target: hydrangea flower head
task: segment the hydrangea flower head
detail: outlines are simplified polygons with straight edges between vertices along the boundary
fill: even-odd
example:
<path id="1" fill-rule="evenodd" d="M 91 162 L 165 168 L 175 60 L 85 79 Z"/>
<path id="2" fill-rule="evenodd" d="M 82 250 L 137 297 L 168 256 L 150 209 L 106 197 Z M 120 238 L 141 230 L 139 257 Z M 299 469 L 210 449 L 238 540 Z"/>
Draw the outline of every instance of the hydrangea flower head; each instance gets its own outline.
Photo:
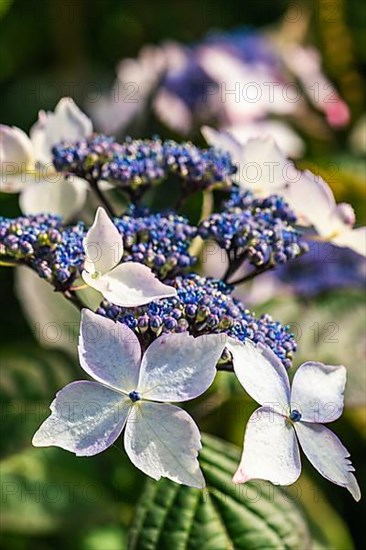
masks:
<path id="1" fill-rule="evenodd" d="M 85 257 L 83 242 L 87 231 L 82 222 L 69 226 L 59 217 L 43 214 L 38 215 L 23 216 L 13 219 L 0 217 L 0 258 L 5 261 L 12 260 L 30 267 L 59 290 L 67 288 L 82 274 Z M 161 280 L 174 276 L 195 263 L 196 258 L 189 253 L 189 247 L 197 231 L 184 217 L 170 213 L 163 213 L 152 214 L 146 209 L 130 207 L 124 215 L 113 220 L 123 240 L 123 248 L 119 247 L 120 238 L 111 230 L 117 239 L 107 245 L 116 260 L 119 250 L 123 249 L 123 262 L 136 262 L 146 265 Z M 90 253 L 99 254 L 101 251 L 96 242 L 95 247 L 90 247 Z"/>
<path id="2" fill-rule="evenodd" d="M 194 338 L 186 334 L 175 334 L 163 335 L 150 345 L 143 355 L 137 336 L 127 327 L 83 309 L 79 344 L 80 365 L 94 380 L 73 382 L 60 391 L 51 405 L 51 413 L 33 437 L 33 446 L 57 446 L 72 452 L 79 456 L 90 456 L 100 453 L 113 444 L 125 427 L 124 444 L 127 455 L 136 467 L 155 479 L 166 477 L 176 482 L 194 487 L 203 488 L 205 482 L 196 456 L 201 447 L 199 430 L 191 417 L 184 410 L 168 403 L 188 401 L 200 395 L 211 385 L 216 373 L 216 365 L 227 342 L 220 334 Z"/>
<path id="3" fill-rule="evenodd" d="M 312 225 L 321 239 L 332 243 L 338 246 L 350 248 L 359 254 L 366 256 L 366 227 L 354 228 L 355 220 L 355 215 L 351 206 L 347 204 L 337 204 L 330 187 L 320 176 L 316 176 L 308 170 L 302 172 L 296 168 L 292 161 L 288 160 L 279 149 L 273 139 L 268 137 L 251 139 L 244 145 L 239 144 L 231 134 L 224 131 L 220 132 L 208 127 L 202 127 L 202 133 L 209 144 L 229 153 L 238 168 L 236 179 L 240 187 L 251 190 L 257 196 L 267 196 L 272 193 L 276 193 L 282 196 L 294 211 L 300 225 Z"/>
<path id="4" fill-rule="evenodd" d="M 248 341 L 243 344 L 232 340 L 227 345 L 233 357 L 234 370 L 239 381 L 250 396 L 262 405 L 250 417 L 245 434 L 243 455 L 233 481 L 237 483 L 243 483 L 251 479 L 265 479 L 275 484 L 286 485 L 294 483 L 301 473 L 299 443 L 312 465 L 327 479 L 338 485 L 348 489 L 357 502 L 361 496 L 359 486 L 353 473 L 354 469 L 349 459 L 349 453 L 335 434 L 323 424 L 339 419 L 343 411 L 346 370 L 344 366 L 332 366 L 314 362 L 303 363 L 296 371 L 291 389 L 287 372 L 274 354 L 267 347 L 254 345 Z"/>
<path id="5" fill-rule="evenodd" d="M 196 257 L 189 253 L 189 248 L 197 232 L 197 228 L 189 223 L 187 219 L 171 212 L 159 213 L 152 213 L 146 208 L 134 208 L 130 207 L 124 215 L 119 218 L 114 218 L 113 221 L 123 238 L 124 248 L 123 260 L 145 263 L 161 279 L 170 278 L 196 263 Z"/>
<path id="6" fill-rule="evenodd" d="M 110 219 L 103 208 L 99 207 L 97 211 L 94 223 L 87 233 L 83 243 L 86 257 L 82 274 L 83 279 L 88 285 L 102 293 L 104 297 L 114 304 L 127 307 L 132 307 L 148 303 L 155 300 L 176 295 L 176 291 L 173 287 L 166 285 L 158 280 L 147 266 L 136 262 L 124 262 L 120 264 L 123 254 L 123 239 L 117 228 Z"/>

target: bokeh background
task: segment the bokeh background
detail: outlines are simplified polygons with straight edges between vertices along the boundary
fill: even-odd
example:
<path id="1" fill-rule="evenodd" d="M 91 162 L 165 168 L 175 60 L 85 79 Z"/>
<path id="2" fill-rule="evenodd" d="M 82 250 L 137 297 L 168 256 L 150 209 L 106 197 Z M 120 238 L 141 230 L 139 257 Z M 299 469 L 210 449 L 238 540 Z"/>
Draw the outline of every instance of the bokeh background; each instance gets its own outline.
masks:
<path id="1" fill-rule="evenodd" d="M 324 176 L 333 175 L 331 182 L 338 201 L 350 201 L 355 208 L 359 223 L 365 223 L 365 166 L 359 151 L 352 146 L 352 132 L 364 110 L 366 58 L 365 44 L 366 8 L 361 0 L 316 0 L 290 2 L 286 0 L 259 0 L 239 3 L 234 0 L 169 0 L 0 0 L 0 7 L 0 122 L 28 131 L 40 109 L 53 109 L 61 97 L 70 95 L 91 117 L 93 110 L 92 92 L 108 92 L 114 80 L 116 64 L 123 58 L 136 57 L 143 46 L 171 39 L 187 44 L 201 40 L 208 31 L 214 29 L 228 30 L 240 26 L 267 30 L 278 29 L 293 6 L 299 6 L 308 19 L 305 41 L 318 48 L 323 60 L 323 69 L 350 108 L 351 120 L 344 128 L 330 131 L 324 138 L 307 131 L 302 137 L 307 147 L 299 167 L 316 166 Z M 75 360 L 75 341 L 61 350 L 50 342 L 47 349 L 41 345 L 26 318 L 14 288 L 14 272 L 9 268 L 1 268 L 1 388 L 2 407 L 1 430 L 1 547 L 12 550 L 68 548 L 82 550 L 121 550 L 125 548 L 127 530 L 145 478 L 130 465 L 120 444 L 92 459 L 77 458 L 59 449 L 33 449 L 30 444 L 34 430 L 45 416 L 52 396 L 64 383 L 82 376 Z M 350 451 L 362 488 L 366 491 L 365 446 L 365 335 L 364 292 L 351 283 L 345 288 L 325 290 L 313 297 L 297 298 L 280 291 L 266 303 L 256 305 L 256 312 L 267 311 L 280 321 L 293 324 L 299 332 L 300 348 L 296 364 L 304 357 L 336 363 L 344 362 L 349 368 L 349 384 L 344 417 L 336 423 L 335 430 Z M 328 537 L 329 547 L 339 550 L 363 547 L 365 507 L 362 503 L 356 505 L 346 491 L 327 482 L 305 463 L 302 479 L 288 492 L 289 498 L 297 492 L 306 512 Z M 247 402 L 229 374 L 221 373 L 205 406 L 191 409 L 203 429 L 240 445 L 245 421 L 256 404 Z M 143 126 L 144 138 L 158 131 L 164 137 L 178 137 L 152 116 Z M 17 196 L 0 194 L 1 216 L 19 215 Z M 128 130 L 133 136 L 142 127 L 131 126 Z M 66 310 L 64 319 L 73 319 Z"/>

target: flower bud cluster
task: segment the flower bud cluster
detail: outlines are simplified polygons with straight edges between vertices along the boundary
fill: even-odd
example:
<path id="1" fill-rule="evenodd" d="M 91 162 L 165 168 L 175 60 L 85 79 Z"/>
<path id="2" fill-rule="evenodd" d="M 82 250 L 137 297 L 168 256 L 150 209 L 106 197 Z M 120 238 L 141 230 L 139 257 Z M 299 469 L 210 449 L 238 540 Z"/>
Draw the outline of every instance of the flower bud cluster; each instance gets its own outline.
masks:
<path id="1" fill-rule="evenodd" d="M 237 170 L 231 161 L 229 154 L 221 152 L 213 148 L 201 149 L 188 142 L 178 143 L 172 140 L 163 141 L 157 137 L 150 139 L 134 139 L 128 138 L 122 143 L 117 143 L 113 138 L 102 135 L 93 135 L 92 137 L 75 142 L 68 142 L 64 141 L 53 147 L 53 161 L 57 171 L 72 173 L 91 182 L 105 180 L 128 192 L 133 196 L 138 196 L 151 187 L 160 183 L 172 175 L 177 175 L 189 192 L 215 187 L 226 188 L 231 186 L 230 176 Z"/>
<path id="2" fill-rule="evenodd" d="M 274 195 L 264 199 L 254 198 L 251 193 L 234 190 L 221 212 L 212 214 L 209 218 L 200 224 L 198 232 L 203 239 L 213 239 L 224 249 L 233 254 L 236 259 L 241 257 L 257 268 L 266 265 L 274 265 L 286 263 L 307 251 L 307 244 L 301 239 L 301 234 L 292 226 L 296 221 L 296 217 L 282 197 Z"/>
<path id="3" fill-rule="evenodd" d="M 196 274 L 189 274 L 176 277 L 168 282 L 177 289 L 177 297 L 154 302 L 134 309 L 118 307 L 104 300 L 97 312 L 114 320 L 118 320 L 137 332 L 142 339 L 147 344 L 164 332 L 188 332 L 195 336 L 204 334 L 223 333 L 243 341 L 247 338 L 256 343 L 260 342 L 268 345 L 280 359 L 286 368 L 290 367 L 293 354 L 296 350 L 296 343 L 294 337 L 286 328 L 266 314 L 256 318 L 242 303 L 231 296 L 232 288 L 220 280 L 202 277 Z M 221 358 L 223 363 L 231 361 L 229 356 Z"/>

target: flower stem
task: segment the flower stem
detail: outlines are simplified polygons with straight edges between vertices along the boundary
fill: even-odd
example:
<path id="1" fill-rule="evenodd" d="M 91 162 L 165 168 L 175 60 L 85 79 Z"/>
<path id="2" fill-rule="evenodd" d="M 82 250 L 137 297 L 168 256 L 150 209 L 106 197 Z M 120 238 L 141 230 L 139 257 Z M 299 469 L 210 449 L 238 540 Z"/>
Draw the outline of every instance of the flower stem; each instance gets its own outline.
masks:
<path id="1" fill-rule="evenodd" d="M 5 267 L 15 267 L 19 265 L 19 263 L 15 261 L 14 262 L 2 261 L 0 259 L 0 267 L 4 266 Z"/>
<path id="2" fill-rule="evenodd" d="M 89 183 L 92 189 L 103 205 L 107 211 L 110 217 L 115 217 L 116 215 L 112 206 L 108 199 L 105 196 L 101 191 L 98 184 L 98 181 L 93 179 L 88 179 Z"/>
<path id="3" fill-rule="evenodd" d="M 75 292 L 71 290 L 66 290 L 63 292 L 63 296 L 71 303 L 80 311 L 85 307 L 85 306 L 78 296 L 77 296 Z"/>
<path id="4" fill-rule="evenodd" d="M 213 210 L 213 196 L 212 191 L 207 190 L 203 191 L 202 204 L 200 218 L 197 225 L 201 222 L 209 217 Z M 189 253 L 193 256 L 198 256 L 202 250 L 204 241 L 198 236 L 193 239 L 189 249 Z"/>
<path id="5" fill-rule="evenodd" d="M 216 367 L 217 371 L 230 372 L 234 372 L 233 365 L 231 363 L 227 363 L 225 364 L 219 365 Z"/>
<path id="6" fill-rule="evenodd" d="M 228 252 L 229 265 L 223 277 L 223 281 L 226 283 L 231 284 L 236 284 L 234 283 L 230 283 L 228 280 L 240 267 L 245 260 L 246 259 L 246 255 L 245 253 L 233 259 L 231 259 L 230 255 Z"/>

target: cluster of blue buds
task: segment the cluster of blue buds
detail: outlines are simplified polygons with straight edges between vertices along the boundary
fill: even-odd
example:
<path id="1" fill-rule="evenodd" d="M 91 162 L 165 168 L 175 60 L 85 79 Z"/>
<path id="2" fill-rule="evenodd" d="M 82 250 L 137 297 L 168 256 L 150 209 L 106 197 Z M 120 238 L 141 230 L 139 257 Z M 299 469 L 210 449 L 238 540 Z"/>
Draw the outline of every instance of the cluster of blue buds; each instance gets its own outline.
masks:
<path id="1" fill-rule="evenodd" d="M 146 209 L 139 209 L 132 207 L 121 217 L 113 220 L 123 237 L 124 249 L 123 260 L 139 262 L 148 266 L 161 279 L 172 276 L 191 266 L 196 262 L 196 258 L 189 254 L 189 247 L 197 232 L 196 227 L 190 225 L 185 218 L 173 213 L 160 213 L 152 214 Z"/>
<path id="2" fill-rule="evenodd" d="M 140 197 L 142 193 L 152 186 L 160 183 L 172 175 L 177 175 L 188 192 L 215 187 L 226 188 L 231 186 L 230 175 L 236 172 L 236 167 L 232 164 L 229 154 L 221 152 L 213 148 L 201 149 L 188 142 L 178 143 L 172 140 L 163 141 L 157 137 L 150 139 L 135 139 L 128 138 L 122 143 L 117 143 L 113 138 L 100 135 L 93 135 L 92 137 L 75 142 L 62 142 L 53 148 L 53 162 L 57 171 L 74 174 L 91 182 L 102 180 L 109 181 L 128 193 L 133 197 Z"/>
<path id="3" fill-rule="evenodd" d="M 83 242 L 87 229 L 82 222 L 72 226 L 63 226 L 61 218 L 44 214 L 35 216 L 26 216 L 13 219 L 0 218 L 0 259 L 10 259 L 33 268 L 40 276 L 53 284 L 56 289 L 65 290 L 80 275 L 84 264 L 84 253 Z M 121 217 L 113 220 L 123 237 L 124 249 L 123 261 L 133 261 L 145 264 L 161 279 L 174 276 L 195 263 L 196 258 L 190 255 L 188 250 L 192 240 L 196 235 L 196 228 L 189 225 L 186 219 L 176 214 L 151 214 L 146 209 L 140 210 L 132 207 Z"/>
<path id="4" fill-rule="evenodd" d="M 198 232 L 203 239 L 212 239 L 236 258 L 241 258 L 257 268 L 264 266 L 273 266 L 284 263 L 304 253 L 307 249 L 307 245 L 301 238 L 301 234 L 291 225 L 296 222 L 296 217 L 287 204 L 281 197 L 274 195 L 264 199 L 254 198 L 250 191 L 244 192 L 235 189 L 220 213 L 214 213 L 200 224 Z"/>
<path id="5" fill-rule="evenodd" d="M 263 315 L 258 319 L 240 302 L 231 296 L 232 288 L 220 280 L 202 277 L 196 274 L 187 274 L 173 278 L 169 283 L 177 289 L 177 297 L 166 299 L 131 309 L 116 306 L 105 300 L 101 303 L 98 313 L 123 323 L 136 332 L 146 345 L 163 332 L 188 332 L 195 336 L 203 334 L 223 333 L 243 341 L 246 337 L 256 343 L 260 342 L 268 345 L 280 359 L 287 368 L 291 367 L 293 354 L 296 350 L 296 343 L 292 334 L 278 322 L 272 320 L 271 315 Z M 230 362 L 230 357 L 226 352 L 220 361 L 224 364 Z"/>
<path id="6" fill-rule="evenodd" d="M 61 218 L 56 216 L 41 214 L 38 215 L 20 217 L 14 219 L 0 218 L 0 259 L 11 259 L 20 264 L 27 265 L 36 271 L 40 277 L 44 278 L 59 290 L 67 288 L 79 274 L 84 262 L 84 252 L 82 243 L 85 232 L 84 224 L 80 223 L 71 227 L 63 227 Z"/>

